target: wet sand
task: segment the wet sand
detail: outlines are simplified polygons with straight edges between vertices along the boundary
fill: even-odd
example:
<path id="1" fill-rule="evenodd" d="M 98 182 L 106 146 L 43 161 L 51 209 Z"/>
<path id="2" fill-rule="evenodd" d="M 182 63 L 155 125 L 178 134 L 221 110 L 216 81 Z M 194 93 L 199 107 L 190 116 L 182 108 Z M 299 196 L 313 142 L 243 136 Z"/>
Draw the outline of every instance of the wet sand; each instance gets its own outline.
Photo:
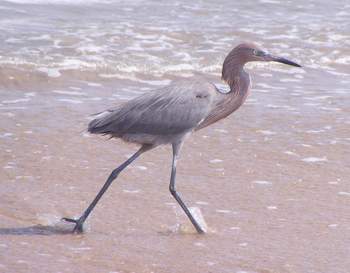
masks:
<path id="1" fill-rule="evenodd" d="M 349 38 L 348 28 L 350 5 L 345 2 L 285 2 L 260 0 L 258 6 L 254 1 L 234 2 L 230 1 L 197 3 L 137 1 L 103 4 L 90 1 L 86 4 L 70 5 L 46 3 L 35 5 L 4 2 L 0 4 L 0 28 L 4 37 L 0 44 L 0 272 L 9 273 L 43 272 L 96 273 L 198 273 L 350 273 L 350 184 L 350 153 Z M 210 127 L 197 132 L 187 139 L 178 164 L 177 187 L 187 204 L 200 210 L 210 230 L 205 236 L 194 233 L 188 220 L 168 191 L 171 161 L 171 147 L 160 147 L 145 154 L 123 172 L 109 189 L 88 220 L 85 234 L 70 235 L 71 224 L 60 222 L 61 217 L 78 217 L 89 204 L 111 171 L 135 151 L 137 146 L 86 134 L 85 130 L 91 114 L 105 110 L 149 90 L 163 86 L 177 77 L 187 77 L 200 72 L 218 84 L 223 57 L 232 47 L 242 40 L 255 41 L 272 53 L 287 57 L 302 64 L 303 70 L 275 64 L 251 64 L 247 66 L 253 81 L 251 93 L 246 103 L 230 117 Z"/>
<path id="2" fill-rule="evenodd" d="M 84 103 L 62 101 L 63 94 L 52 92 L 29 92 L 2 91 L 2 101 L 6 98 L 16 103 L 3 103 L 1 114 L 2 123 L 1 140 L 1 188 L 0 267 L 2 272 L 261 272 L 347 272 L 349 267 L 349 225 L 348 210 L 350 191 L 347 179 L 349 175 L 348 139 L 347 130 L 348 118 L 336 111 L 317 112 L 322 118 L 310 121 L 296 110 L 283 110 L 263 104 L 264 111 L 257 111 L 256 103 L 270 96 L 278 96 L 282 90 L 266 93 L 253 90 L 247 104 L 227 119 L 190 137 L 184 146 L 178 169 L 178 189 L 190 206 L 200 208 L 210 230 L 205 236 L 189 232 L 181 232 L 179 225 L 192 227 L 168 192 L 171 158 L 170 147 L 160 147 L 144 155 L 121 175 L 104 197 L 89 219 L 86 233 L 82 235 L 67 234 L 68 224 L 60 223 L 60 217 L 78 216 L 93 198 L 104 182 L 110 171 L 136 150 L 136 146 L 125 144 L 119 141 L 88 135 L 83 132 L 89 115 L 121 100 L 109 101 L 116 92 L 100 87 L 101 101 L 90 100 L 95 94 L 83 95 Z M 288 107 L 297 106 L 306 97 L 294 96 Z M 272 81 L 258 77 L 260 81 L 274 85 Z M 280 87 L 288 84 L 274 84 Z"/>

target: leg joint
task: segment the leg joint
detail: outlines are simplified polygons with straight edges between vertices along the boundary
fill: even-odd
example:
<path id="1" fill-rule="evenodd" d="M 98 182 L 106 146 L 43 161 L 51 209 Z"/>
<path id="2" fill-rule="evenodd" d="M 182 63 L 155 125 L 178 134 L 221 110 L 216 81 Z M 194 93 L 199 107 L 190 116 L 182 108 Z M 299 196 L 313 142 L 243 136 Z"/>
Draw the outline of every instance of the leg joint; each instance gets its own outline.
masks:
<path id="1" fill-rule="evenodd" d="M 111 179 L 115 179 L 119 174 L 121 170 L 120 169 L 119 167 L 115 169 L 111 172 L 110 177 Z"/>
<path id="2" fill-rule="evenodd" d="M 177 194 L 176 190 L 174 185 L 170 185 L 169 188 L 170 193 L 174 196 L 175 195 Z"/>

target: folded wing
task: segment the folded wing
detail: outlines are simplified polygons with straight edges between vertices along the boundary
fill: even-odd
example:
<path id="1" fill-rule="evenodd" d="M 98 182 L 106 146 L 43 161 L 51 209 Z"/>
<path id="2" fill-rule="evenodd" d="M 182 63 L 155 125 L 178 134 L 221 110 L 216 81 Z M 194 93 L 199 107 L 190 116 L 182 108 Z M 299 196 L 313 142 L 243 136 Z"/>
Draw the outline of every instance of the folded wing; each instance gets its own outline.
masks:
<path id="1" fill-rule="evenodd" d="M 206 118 L 209 112 L 215 88 L 209 83 L 198 80 L 192 80 L 190 81 L 183 80 L 174 83 L 162 89 L 149 92 L 126 103 L 102 116 L 91 121 L 88 128 L 89 132 L 96 134 L 108 134 L 115 137 L 121 137 L 125 134 L 171 135 L 193 130 L 202 120 Z"/>

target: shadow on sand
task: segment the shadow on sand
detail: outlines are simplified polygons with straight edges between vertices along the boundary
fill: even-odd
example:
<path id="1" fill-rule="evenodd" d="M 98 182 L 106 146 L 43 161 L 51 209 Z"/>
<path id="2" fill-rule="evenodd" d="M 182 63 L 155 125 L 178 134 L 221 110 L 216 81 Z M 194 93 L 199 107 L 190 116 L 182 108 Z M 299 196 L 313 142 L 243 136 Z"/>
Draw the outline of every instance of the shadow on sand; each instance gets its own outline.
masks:
<path id="1" fill-rule="evenodd" d="M 41 235 L 47 236 L 52 235 L 60 235 L 73 234 L 72 232 L 73 228 L 69 225 L 65 227 L 61 225 L 48 226 L 42 225 L 35 225 L 26 227 L 10 228 L 0 228 L 0 236 L 3 235 L 22 235 L 24 236 Z"/>

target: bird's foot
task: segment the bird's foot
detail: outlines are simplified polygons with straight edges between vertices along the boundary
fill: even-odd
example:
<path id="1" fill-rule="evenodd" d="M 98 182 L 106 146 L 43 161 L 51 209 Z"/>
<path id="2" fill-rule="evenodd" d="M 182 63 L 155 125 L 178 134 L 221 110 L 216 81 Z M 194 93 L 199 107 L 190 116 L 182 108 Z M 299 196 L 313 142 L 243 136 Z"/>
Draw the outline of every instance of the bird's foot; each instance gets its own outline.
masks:
<path id="1" fill-rule="evenodd" d="M 65 218 L 65 217 L 61 219 L 67 222 L 75 223 L 76 224 L 72 232 L 75 233 L 83 233 L 83 222 L 82 218 L 77 219 Z"/>
<path id="2" fill-rule="evenodd" d="M 205 230 L 204 231 L 201 227 L 197 228 L 196 226 L 197 233 L 200 234 L 205 234 L 206 233 Z"/>

